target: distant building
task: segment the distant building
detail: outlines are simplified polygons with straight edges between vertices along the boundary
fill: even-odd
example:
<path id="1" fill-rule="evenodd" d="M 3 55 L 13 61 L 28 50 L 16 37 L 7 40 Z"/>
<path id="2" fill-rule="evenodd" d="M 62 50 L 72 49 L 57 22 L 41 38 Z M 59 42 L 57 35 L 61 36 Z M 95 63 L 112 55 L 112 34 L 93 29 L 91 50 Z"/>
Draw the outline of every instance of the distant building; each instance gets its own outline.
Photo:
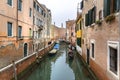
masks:
<path id="1" fill-rule="evenodd" d="M 83 24 L 82 14 L 78 14 L 80 15 L 77 15 L 76 22 L 75 30 L 76 34 L 76 48 L 78 51 L 78 52 L 82 53 L 80 52 L 82 45 L 81 47 L 82 43 L 82 22 Z"/>
<path id="2" fill-rule="evenodd" d="M 76 42 L 75 38 L 76 40 L 75 27 L 75 20 L 70 20 L 66 21 L 66 35 L 67 41 L 68 41 L 75 45 L 75 40 Z"/>
<path id="3" fill-rule="evenodd" d="M 94 72 L 98 77 L 101 80 L 119 80 L 120 78 L 120 65 L 119 58 L 120 60 L 119 53 L 120 51 L 119 46 L 120 40 L 119 42 L 120 37 L 119 20 L 119 13 L 118 13 L 120 5 L 120 0 L 82 0 L 81 4 L 82 14 L 82 20 L 83 18 L 82 27 L 82 37 L 83 41 L 81 47 L 82 45 L 82 53 L 81 55 L 89 66 Z"/>
<path id="4" fill-rule="evenodd" d="M 47 43 L 49 36 L 50 32 L 50 28 L 49 30 L 51 23 L 51 12 L 48 8 L 47 9 L 45 5 L 41 4 L 36 0 L 34 0 L 34 5 L 33 3 L 34 9 L 33 23 L 34 25 L 34 41 L 33 39 L 34 42 L 33 47 L 34 51 L 37 51 L 43 47 L 44 43 L 44 38 Z"/>
<path id="5" fill-rule="evenodd" d="M 55 25 L 51 25 L 50 31 L 50 35 L 52 36 L 50 36 L 51 40 L 53 40 L 64 39 L 65 41 L 66 35 L 66 29 L 62 27 L 58 27 Z"/>

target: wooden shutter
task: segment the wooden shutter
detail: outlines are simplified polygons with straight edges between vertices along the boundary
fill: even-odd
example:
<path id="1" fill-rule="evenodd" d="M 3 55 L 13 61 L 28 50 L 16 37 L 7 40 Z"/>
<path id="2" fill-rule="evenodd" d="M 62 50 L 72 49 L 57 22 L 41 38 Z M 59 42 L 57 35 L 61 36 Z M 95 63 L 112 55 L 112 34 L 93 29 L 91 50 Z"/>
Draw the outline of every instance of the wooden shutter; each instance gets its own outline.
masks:
<path id="1" fill-rule="evenodd" d="M 89 14 L 88 17 L 89 17 L 88 20 L 89 24 L 87 25 L 91 25 L 92 23 L 93 18 L 92 17 L 92 10 L 89 10 L 88 13 Z"/>
<path id="2" fill-rule="evenodd" d="M 85 16 L 85 26 L 88 26 L 88 12 Z"/>
<path id="3" fill-rule="evenodd" d="M 94 13 L 93 11 L 94 15 L 92 16 L 94 16 L 93 23 L 95 23 L 96 19 L 96 6 L 94 6 Z"/>
<path id="4" fill-rule="evenodd" d="M 107 16 L 110 15 L 110 12 L 111 0 L 107 0 Z"/>
<path id="5" fill-rule="evenodd" d="M 110 13 L 110 4 L 111 0 L 104 0 L 104 17 L 108 16 Z"/>

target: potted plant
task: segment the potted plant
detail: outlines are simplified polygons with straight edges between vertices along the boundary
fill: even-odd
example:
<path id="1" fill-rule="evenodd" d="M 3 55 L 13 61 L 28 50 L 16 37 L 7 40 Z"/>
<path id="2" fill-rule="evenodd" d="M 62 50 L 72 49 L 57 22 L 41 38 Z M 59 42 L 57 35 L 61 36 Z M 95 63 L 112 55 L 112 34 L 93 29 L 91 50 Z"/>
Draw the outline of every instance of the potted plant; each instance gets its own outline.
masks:
<path id="1" fill-rule="evenodd" d="M 98 20 L 97 19 L 96 24 L 101 25 L 102 23 L 102 21 L 101 20 Z"/>
<path id="2" fill-rule="evenodd" d="M 106 23 L 111 22 L 115 20 L 115 15 L 113 14 L 110 15 L 105 18 L 105 21 L 108 22 Z"/>

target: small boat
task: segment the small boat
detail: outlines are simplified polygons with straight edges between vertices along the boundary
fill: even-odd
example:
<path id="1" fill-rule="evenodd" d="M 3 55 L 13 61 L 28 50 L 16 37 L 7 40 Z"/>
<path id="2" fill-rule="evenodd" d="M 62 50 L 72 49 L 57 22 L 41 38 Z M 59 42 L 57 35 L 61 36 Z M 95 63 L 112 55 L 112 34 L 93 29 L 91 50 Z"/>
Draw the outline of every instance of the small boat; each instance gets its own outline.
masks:
<path id="1" fill-rule="evenodd" d="M 51 56 L 56 54 L 57 52 L 57 50 L 56 49 L 52 49 L 48 54 Z"/>
<path id="2" fill-rule="evenodd" d="M 72 51 L 69 51 L 68 54 L 69 60 L 70 60 L 74 59 L 74 55 Z"/>
<path id="3" fill-rule="evenodd" d="M 53 48 L 54 49 L 60 50 L 59 49 L 59 44 L 57 42 Z"/>

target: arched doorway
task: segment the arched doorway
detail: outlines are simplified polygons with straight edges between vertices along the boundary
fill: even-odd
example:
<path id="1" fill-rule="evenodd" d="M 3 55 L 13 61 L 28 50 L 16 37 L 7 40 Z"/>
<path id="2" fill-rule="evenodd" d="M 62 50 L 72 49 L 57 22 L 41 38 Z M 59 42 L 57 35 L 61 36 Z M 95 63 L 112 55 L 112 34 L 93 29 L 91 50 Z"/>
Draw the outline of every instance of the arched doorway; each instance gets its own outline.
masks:
<path id="1" fill-rule="evenodd" d="M 27 52 L 28 46 L 26 42 L 24 45 L 24 57 L 28 56 L 27 55 Z"/>

